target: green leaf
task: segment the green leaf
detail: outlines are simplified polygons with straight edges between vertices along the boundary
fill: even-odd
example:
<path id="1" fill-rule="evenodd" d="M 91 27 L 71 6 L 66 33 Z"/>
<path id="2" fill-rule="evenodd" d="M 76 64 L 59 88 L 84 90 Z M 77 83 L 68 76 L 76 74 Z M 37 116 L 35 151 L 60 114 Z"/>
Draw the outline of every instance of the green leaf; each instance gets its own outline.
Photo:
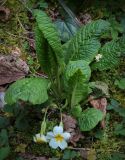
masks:
<path id="1" fill-rule="evenodd" d="M 7 112 L 11 114 L 9 115 L 14 115 L 15 117 L 19 115 L 17 114 L 20 114 L 20 111 L 22 111 L 21 107 L 19 103 L 15 103 L 14 105 L 10 105 L 6 104 L 3 110 L 5 112 Z"/>
<path id="2" fill-rule="evenodd" d="M 50 76 L 55 75 L 57 71 L 57 60 L 54 53 L 52 49 L 48 44 L 47 40 L 44 37 L 42 33 L 39 29 L 38 26 L 36 26 L 35 31 L 35 38 L 36 52 L 38 59 L 43 71 L 49 75 Z"/>
<path id="3" fill-rule="evenodd" d="M 66 80 L 68 81 L 72 80 L 73 82 L 77 81 L 81 82 L 79 81 L 85 82 L 89 81 L 91 74 L 91 70 L 87 62 L 83 60 L 78 60 L 76 61 L 70 61 L 66 67 L 65 76 Z M 73 78 L 75 79 L 72 79 L 74 75 L 76 75 L 78 76 Z"/>
<path id="4" fill-rule="evenodd" d="M 0 160 L 5 160 L 9 155 L 10 151 L 10 147 L 8 146 L 9 147 L 4 147 L 0 148 Z"/>
<path id="5" fill-rule="evenodd" d="M 42 0 L 38 1 L 38 4 L 37 4 L 40 9 L 44 9 L 48 8 L 48 4 L 44 1 L 46 0 Z"/>
<path id="6" fill-rule="evenodd" d="M 18 100 L 27 101 L 33 104 L 40 104 L 46 102 L 48 99 L 47 89 L 48 87 L 48 81 L 47 79 L 35 78 L 27 78 L 19 80 L 18 80 L 13 84 L 10 86 L 6 93 L 5 97 L 5 101 L 9 104 L 11 105 L 12 104 L 16 103 Z"/>
<path id="7" fill-rule="evenodd" d="M 67 42 L 70 38 L 71 39 L 72 36 L 75 35 L 76 31 L 77 33 L 78 27 L 71 18 L 69 18 L 65 20 L 59 19 L 58 18 L 55 22 L 55 24 L 59 33 L 60 37 L 63 42 Z"/>
<path id="8" fill-rule="evenodd" d="M 111 35 L 113 39 L 117 39 L 119 34 L 119 33 L 123 33 L 123 29 L 121 24 L 119 23 L 118 22 L 115 17 L 115 16 L 112 17 L 111 18 L 110 16 L 109 21 L 111 25 Z"/>
<path id="9" fill-rule="evenodd" d="M 73 151 L 69 150 L 65 150 L 63 156 L 63 160 L 67 160 L 72 159 L 79 156 L 78 153 L 78 152 Z"/>
<path id="10" fill-rule="evenodd" d="M 77 60 L 82 59 L 88 61 L 90 63 L 93 59 L 96 54 L 97 54 L 100 47 L 100 43 L 98 39 L 102 34 L 109 30 L 109 28 L 110 24 L 107 22 L 103 20 L 96 20 L 98 21 L 93 21 L 93 22 L 86 25 L 82 27 L 73 39 L 72 38 L 70 42 L 68 42 L 67 53 L 65 59 L 67 64 L 69 60 Z"/>
<path id="11" fill-rule="evenodd" d="M 115 80 L 115 85 L 119 87 L 118 88 L 122 89 L 123 91 L 125 88 L 125 78 L 123 78 L 119 80 Z"/>
<path id="12" fill-rule="evenodd" d="M 8 137 L 7 130 L 6 129 L 2 129 L 0 133 L 0 146 L 7 146 L 8 144 Z"/>
<path id="13" fill-rule="evenodd" d="M 29 128 L 30 124 L 30 120 L 28 116 L 28 113 L 25 112 L 25 109 L 23 112 L 22 110 L 16 118 L 15 125 L 15 127 L 20 131 L 25 131 Z"/>
<path id="14" fill-rule="evenodd" d="M 48 60 L 47 54 L 46 53 L 48 49 L 48 44 L 44 37 L 42 33 L 39 29 L 37 25 L 35 28 L 35 45 L 37 57 L 41 66 L 42 66 L 42 68 L 46 73 L 48 70 L 48 65 L 46 65 L 46 64 Z"/>
<path id="15" fill-rule="evenodd" d="M 71 59 L 74 60 L 79 60 L 77 59 L 88 61 L 86 62 L 91 63 L 94 58 L 98 52 L 101 46 L 100 42 L 98 40 L 94 39 L 90 39 L 83 41 L 80 43 L 79 42 L 79 47 L 78 52 L 75 53 L 74 56 L 73 55 Z"/>
<path id="16" fill-rule="evenodd" d="M 1 117 L 0 115 L 0 129 L 5 128 L 9 125 L 9 120 L 5 117 Z"/>
<path id="17" fill-rule="evenodd" d="M 46 13 L 40 10 L 35 10 L 35 15 L 38 27 L 41 32 L 46 40 L 47 40 L 48 43 L 52 48 L 56 55 L 57 60 L 59 64 L 61 63 L 62 55 L 61 56 L 62 52 L 62 48 L 61 41 L 59 37 L 58 33 L 54 24 L 53 24 L 51 20 Z"/>
<path id="18" fill-rule="evenodd" d="M 111 101 L 109 105 L 107 106 L 107 110 L 111 110 L 113 109 L 116 110 L 114 109 L 120 106 L 119 102 L 114 99 L 111 99 Z"/>
<path id="19" fill-rule="evenodd" d="M 117 135 L 125 136 L 125 126 L 122 125 L 124 124 L 115 124 L 115 127 L 114 134 Z"/>
<path id="20" fill-rule="evenodd" d="M 66 68 L 64 78 L 65 76 L 64 81 L 66 83 L 64 83 L 66 91 L 68 92 L 68 94 L 72 96 L 71 101 L 73 102 L 71 102 L 72 104 L 70 105 L 74 106 L 76 105 L 87 96 L 89 88 L 87 82 L 89 81 L 91 74 L 91 70 L 87 62 L 82 60 L 77 60 L 79 61 L 70 61 Z"/>
<path id="21" fill-rule="evenodd" d="M 112 154 L 112 156 L 111 160 L 124 160 L 125 158 L 125 154 L 124 154 L 117 152 L 119 153 L 116 152 Z"/>
<path id="22" fill-rule="evenodd" d="M 115 112 L 117 112 L 120 116 L 125 117 L 125 108 L 123 107 L 118 107 L 114 108 Z"/>
<path id="23" fill-rule="evenodd" d="M 72 109 L 71 107 L 71 112 L 74 117 L 76 117 L 76 118 L 81 116 L 82 110 L 81 106 L 79 105 L 74 106 Z"/>
<path id="24" fill-rule="evenodd" d="M 119 38 L 117 41 L 113 40 L 111 42 L 107 42 L 100 50 L 99 52 L 102 56 L 102 58 L 97 62 L 96 62 L 92 65 L 93 69 L 97 69 L 101 71 L 114 68 L 115 67 L 119 64 L 119 58 L 122 52 L 125 52 L 125 37 L 121 37 L 123 38 Z"/>
<path id="25" fill-rule="evenodd" d="M 103 113 L 99 110 L 92 108 L 91 108 L 87 109 L 87 110 L 83 112 L 81 116 L 78 120 L 81 132 L 82 131 L 89 131 L 95 127 L 99 122 L 100 121 L 103 119 Z"/>

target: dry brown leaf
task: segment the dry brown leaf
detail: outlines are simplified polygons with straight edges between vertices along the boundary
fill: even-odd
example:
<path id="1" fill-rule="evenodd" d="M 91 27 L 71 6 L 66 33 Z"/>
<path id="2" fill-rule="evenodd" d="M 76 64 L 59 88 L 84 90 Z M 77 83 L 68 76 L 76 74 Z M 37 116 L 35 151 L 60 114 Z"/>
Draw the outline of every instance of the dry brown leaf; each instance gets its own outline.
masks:
<path id="1" fill-rule="evenodd" d="M 0 92 L 5 92 L 6 88 L 2 86 L 0 86 Z"/>
<path id="2" fill-rule="evenodd" d="M 98 109 L 103 112 L 104 116 L 105 119 L 106 114 L 107 100 L 107 99 L 102 97 L 102 98 L 97 99 L 93 99 L 96 98 L 94 96 L 90 96 L 89 99 L 90 103 L 94 108 Z M 105 122 L 104 118 L 101 122 L 101 127 L 104 128 L 105 128 Z"/>
<path id="3" fill-rule="evenodd" d="M 10 11 L 9 9 L 4 7 L 0 7 L 0 21 L 4 22 L 8 20 L 9 19 Z"/>
<path id="4" fill-rule="evenodd" d="M 29 45 L 31 48 L 31 49 L 35 51 L 35 40 L 33 39 L 28 38 L 30 39 L 28 39 Z"/>
<path id="5" fill-rule="evenodd" d="M 26 74 L 28 74 L 29 68 L 25 61 L 24 61 L 18 57 L 16 57 L 12 55 L 7 55 L 9 56 L 0 56 L 0 85 L 5 85 L 3 84 L 11 83 L 15 81 L 24 77 L 25 77 Z"/>
<path id="6" fill-rule="evenodd" d="M 78 142 L 80 138 L 83 138 L 83 136 L 77 126 L 77 121 L 72 117 L 65 114 L 63 114 L 63 119 L 64 129 L 71 134 L 71 137 L 69 141 L 75 146 L 76 146 L 76 142 Z"/>

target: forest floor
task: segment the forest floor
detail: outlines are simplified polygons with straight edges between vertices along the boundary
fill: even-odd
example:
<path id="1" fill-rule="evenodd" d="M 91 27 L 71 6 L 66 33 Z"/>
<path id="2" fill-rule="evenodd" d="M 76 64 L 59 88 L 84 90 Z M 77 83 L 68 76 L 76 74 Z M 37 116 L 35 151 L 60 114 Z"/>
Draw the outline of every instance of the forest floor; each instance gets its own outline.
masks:
<path id="1" fill-rule="evenodd" d="M 116 80 L 120 79 L 121 77 L 125 77 L 125 61 L 123 56 L 120 64 L 117 69 L 113 69 L 108 72 L 104 71 L 103 73 L 95 73 L 92 80 L 98 79 L 105 82 L 109 87 L 109 91 L 110 97 L 108 97 L 109 107 L 107 111 L 106 126 L 104 130 L 100 129 L 100 126 L 89 132 L 83 133 L 81 140 L 75 144 L 71 144 L 70 148 L 64 151 L 56 150 L 50 148 L 45 144 L 37 144 L 33 142 L 33 137 L 36 133 L 40 127 L 40 123 L 42 115 L 41 110 L 43 109 L 40 105 L 31 107 L 29 104 L 17 104 L 10 108 L 10 106 L 6 106 L 4 110 L 1 105 L 0 116 L 0 147 L 4 145 L 3 139 L 5 138 L 5 140 L 9 147 L 8 151 L 4 152 L 10 152 L 10 153 L 6 160 L 48 160 L 46 159 L 57 160 L 74 159 L 81 160 L 85 159 L 92 160 L 125 160 L 125 97 L 125 90 L 120 88 L 115 85 Z M 46 3 L 40 4 L 34 1 L 30 1 L 30 3 L 25 3 L 26 1 L 13 0 L 1 1 L 0 12 L 0 60 L 2 56 L 7 58 L 5 65 L 0 64 L 0 93 L 3 93 L 10 84 L 20 78 L 27 76 L 46 76 L 39 69 L 39 64 L 35 52 L 35 44 L 34 35 L 35 19 L 33 16 L 33 9 L 41 6 L 46 7 Z M 103 20 L 107 16 L 109 19 L 113 17 L 119 17 L 113 10 L 112 13 L 108 12 L 105 7 L 99 8 L 94 7 L 89 7 L 80 12 L 77 17 L 83 25 L 88 21 L 102 18 Z M 58 122 L 58 115 L 59 111 L 55 109 L 56 110 L 49 110 L 49 119 L 48 128 L 52 129 L 54 125 Z M 53 16 L 55 19 L 58 12 L 56 2 L 49 3 L 49 8 L 47 10 L 53 21 Z M 112 31 L 114 35 L 119 34 L 119 26 L 115 25 L 118 23 L 117 21 L 113 24 L 117 27 Z M 111 108 L 116 105 L 122 108 L 116 111 Z M 17 67 L 15 72 L 16 63 L 18 58 L 21 60 Z M 119 14 L 121 14 L 125 12 L 120 9 Z M 10 57 L 15 61 L 11 63 Z M 23 63 L 24 68 L 20 69 Z M 0 154 L 3 152 L 0 148 Z M 53 113 L 56 115 L 53 118 Z M 8 71 L 8 67 L 11 69 Z M 12 58 L 13 56 L 17 58 Z M 2 67 L 3 67 L 4 65 L 4 71 Z M 26 108 L 24 111 L 24 106 Z M 119 10 L 117 7 L 116 10 Z"/>

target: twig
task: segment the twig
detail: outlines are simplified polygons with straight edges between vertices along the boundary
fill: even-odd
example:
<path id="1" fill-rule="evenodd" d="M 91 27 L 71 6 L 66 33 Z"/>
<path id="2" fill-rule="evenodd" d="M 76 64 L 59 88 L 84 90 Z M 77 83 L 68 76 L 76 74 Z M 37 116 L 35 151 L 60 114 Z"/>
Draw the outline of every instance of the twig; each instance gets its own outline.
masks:
<path id="1" fill-rule="evenodd" d="M 91 149 L 89 148 L 78 148 L 68 147 L 69 149 L 76 150 L 80 150 L 89 151 Z"/>
<path id="2" fill-rule="evenodd" d="M 36 41 L 35 40 L 30 38 L 17 35 L 15 35 L 9 32 L 5 32 L 8 34 L 14 37 L 25 39 L 30 40 Z"/>
<path id="3" fill-rule="evenodd" d="M 16 15 L 17 19 L 17 21 L 18 21 L 21 28 L 27 33 L 27 31 L 21 22 L 18 16 L 19 15 Z"/>
<path id="4" fill-rule="evenodd" d="M 0 2 L 1 3 L 2 3 L 0 6 L 3 6 L 7 1 L 8 0 L 4 0 Z"/>

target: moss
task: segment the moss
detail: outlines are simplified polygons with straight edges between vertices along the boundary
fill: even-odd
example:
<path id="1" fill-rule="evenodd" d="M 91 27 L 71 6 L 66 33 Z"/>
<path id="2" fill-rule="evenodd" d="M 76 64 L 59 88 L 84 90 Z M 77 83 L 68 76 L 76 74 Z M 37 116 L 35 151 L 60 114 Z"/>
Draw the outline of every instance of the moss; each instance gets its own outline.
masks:
<path id="1" fill-rule="evenodd" d="M 1 53 L 5 54 L 10 53 L 11 50 L 13 46 L 18 46 L 16 47 L 22 48 L 23 43 L 26 41 L 26 37 L 27 31 L 25 30 L 25 26 L 28 25 L 32 25 L 29 21 L 27 16 L 27 12 L 25 8 L 19 1 L 15 0 L 8 0 L 4 5 L 5 8 L 9 8 L 10 12 L 9 19 L 3 23 L 1 22 L 0 34 L 1 38 L 2 43 L 1 41 L 0 49 Z"/>

